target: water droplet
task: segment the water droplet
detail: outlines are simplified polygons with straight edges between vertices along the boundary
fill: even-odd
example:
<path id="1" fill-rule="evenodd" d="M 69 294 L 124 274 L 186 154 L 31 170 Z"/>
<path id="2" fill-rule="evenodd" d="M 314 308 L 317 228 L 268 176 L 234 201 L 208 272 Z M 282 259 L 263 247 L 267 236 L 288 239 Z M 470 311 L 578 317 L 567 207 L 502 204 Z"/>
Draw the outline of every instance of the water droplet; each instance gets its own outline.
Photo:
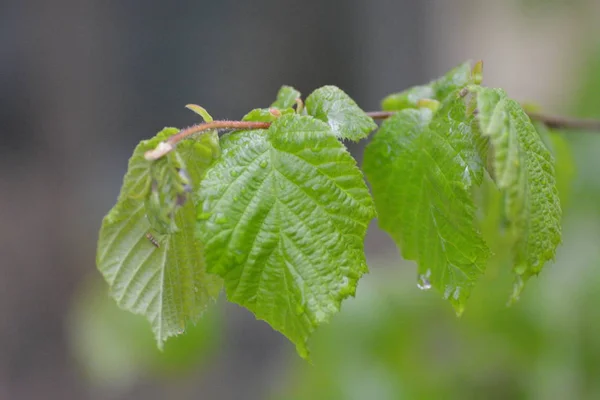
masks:
<path id="1" fill-rule="evenodd" d="M 264 160 L 260 162 L 259 165 L 262 168 L 266 168 L 268 166 L 268 162 L 265 160 Z"/>
<path id="2" fill-rule="evenodd" d="M 180 169 L 178 172 L 179 177 L 186 183 L 192 182 L 191 181 L 191 179 L 188 173 L 185 169 Z"/>
<path id="3" fill-rule="evenodd" d="M 463 173 L 463 179 L 469 186 L 471 183 L 471 175 L 470 170 L 468 165 L 466 165 L 464 170 Z"/>
<path id="4" fill-rule="evenodd" d="M 453 298 L 456 300 L 458 300 L 460 296 L 460 287 L 456 287 L 453 294 Z"/>
<path id="5" fill-rule="evenodd" d="M 445 300 L 449 299 L 450 295 L 452 292 L 452 287 L 449 285 L 448 284 L 445 288 L 444 294 L 443 296 L 444 300 Z"/>
<path id="6" fill-rule="evenodd" d="M 232 177 L 236 177 L 239 176 L 239 172 L 235 170 L 232 170 L 230 173 L 230 174 Z"/>
<path id="7" fill-rule="evenodd" d="M 199 290 L 197 286 L 194 286 L 193 289 L 195 293 L 198 293 Z"/>
<path id="8" fill-rule="evenodd" d="M 425 274 L 421 274 L 418 276 L 417 283 L 417 287 L 422 290 L 428 290 L 432 287 L 430 282 L 429 279 L 431 272 L 429 269 Z"/>

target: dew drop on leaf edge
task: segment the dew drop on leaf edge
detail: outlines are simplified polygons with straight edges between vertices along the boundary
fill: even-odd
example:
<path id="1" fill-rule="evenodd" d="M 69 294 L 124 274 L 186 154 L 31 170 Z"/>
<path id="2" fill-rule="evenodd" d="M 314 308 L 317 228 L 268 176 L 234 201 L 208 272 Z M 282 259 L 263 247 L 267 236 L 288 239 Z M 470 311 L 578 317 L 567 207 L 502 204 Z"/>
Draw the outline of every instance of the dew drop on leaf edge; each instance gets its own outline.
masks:
<path id="1" fill-rule="evenodd" d="M 424 274 L 420 274 L 417 279 L 417 287 L 421 290 L 427 290 L 431 289 L 432 286 L 429 280 L 429 278 L 431 271 L 429 270 Z"/>

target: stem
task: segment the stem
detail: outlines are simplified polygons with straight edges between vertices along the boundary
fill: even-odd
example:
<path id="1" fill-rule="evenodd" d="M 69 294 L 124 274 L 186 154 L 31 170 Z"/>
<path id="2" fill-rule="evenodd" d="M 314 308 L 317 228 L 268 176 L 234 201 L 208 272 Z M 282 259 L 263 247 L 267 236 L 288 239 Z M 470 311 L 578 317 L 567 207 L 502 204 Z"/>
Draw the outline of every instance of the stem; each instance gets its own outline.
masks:
<path id="1" fill-rule="evenodd" d="M 373 112 L 367 112 L 366 114 L 370 117 L 377 120 L 382 119 L 386 119 L 390 117 L 396 113 L 394 112 L 379 111 L 375 111 Z"/>
<path id="2" fill-rule="evenodd" d="M 168 138 L 165 142 L 161 142 L 155 149 L 147 151 L 144 156 L 148 160 L 155 160 L 160 158 L 174 149 L 177 143 L 189 136 L 204 131 L 216 129 L 240 129 L 244 130 L 251 129 L 265 129 L 271 126 L 269 122 L 232 121 L 227 120 L 220 120 L 193 125 L 180 131 L 176 134 Z"/>
<path id="3" fill-rule="evenodd" d="M 578 119 L 566 117 L 546 115 L 537 113 L 528 113 L 529 117 L 533 120 L 541 122 L 549 128 L 556 129 L 574 130 L 591 131 L 600 131 L 600 120 L 586 119 Z"/>
<path id="4" fill-rule="evenodd" d="M 527 112 L 528 115 L 532 120 L 541 122 L 549 128 L 553 129 L 568 130 L 595 131 L 600 132 L 600 120 L 588 119 L 580 119 L 542 114 L 533 112 Z M 377 111 L 375 112 L 366 112 L 367 115 L 374 119 L 387 119 L 396 113 L 394 112 Z"/>
<path id="5" fill-rule="evenodd" d="M 240 129 L 244 130 L 249 129 L 265 129 L 270 126 L 270 122 L 257 122 L 241 121 L 219 120 L 206 123 L 197 124 L 182 130 L 168 139 L 167 143 L 174 145 L 186 137 L 202 131 L 217 129 Z"/>
<path id="6" fill-rule="evenodd" d="M 234 121 L 228 120 L 219 120 L 206 123 L 197 124 L 184 129 L 158 145 L 156 149 L 150 150 L 145 153 L 146 160 L 155 160 L 160 158 L 174 149 L 178 142 L 194 134 L 208 130 L 219 129 L 239 129 L 243 130 L 256 129 L 268 129 L 272 123 L 268 122 Z M 592 131 L 596 131 L 600 132 L 600 120 L 570 118 L 558 116 L 554 116 L 531 112 L 528 114 L 531 119 L 540 122 L 553 129 Z M 397 112 L 377 111 L 365 113 L 370 117 L 377 120 L 387 119 Z"/>

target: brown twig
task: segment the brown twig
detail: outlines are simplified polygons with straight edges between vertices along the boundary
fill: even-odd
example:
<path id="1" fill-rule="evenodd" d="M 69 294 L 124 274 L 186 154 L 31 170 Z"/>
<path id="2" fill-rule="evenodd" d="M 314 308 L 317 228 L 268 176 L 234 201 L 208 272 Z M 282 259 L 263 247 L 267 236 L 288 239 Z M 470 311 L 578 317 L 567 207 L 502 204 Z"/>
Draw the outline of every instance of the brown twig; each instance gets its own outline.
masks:
<path id="1" fill-rule="evenodd" d="M 532 120 L 541 122 L 549 128 L 554 129 L 569 130 L 592 131 L 596 131 L 600 132 L 600 120 L 588 119 L 579 119 L 559 116 L 555 116 L 531 112 L 527 113 Z M 396 113 L 394 112 L 376 111 L 378 112 L 367 112 L 367 115 L 374 119 L 387 119 Z"/>
<path id="2" fill-rule="evenodd" d="M 232 121 L 227 120 L 221 120 L 198 124 L 197 124 L 181 130 L 176 134 L 170 137 L 166 141 L 159 144 L 155 149 L 147 151 L 144 156 L 148 160 L 155 160 L 163 156 L 174 149 L 178 142 L 186 138 L 187 137 L 200 132 L 216 129 L 240 129 L 244 130 L 255 129 L 265 129 L 271 126 L 269 122 Z"/>
<path id="3" fill-rule="evenodd" d="M 256 129 L 268 129 L 272 123 L 268 122 L 234 121 L 228 120 L 219 120 L 206 123 L 197 124 L 181 130 L 176 134 L 172 136 L 164 142 L 160 143 L 156 148 L 145 153 L 146 160 L 155 160 L 163 156 L 174 149 L 178 142 L 194 134 L 208 130 L 219 129 L 239 129 L 243 130 Z M 528 114 L 531 119 L 540 122 L 553 129 L 577 130 L 586 131 L 600 131 L 600 120 L 584 119 L 579 119 L 548 115 L 530 112 Z M 370 117 L 377 120 L 382 120 L 391 117 L 396 112 L 378 111 L 365 113 Z"/>
<path id="4" fill-rule="evenodd" d="M 554 116 L 531 112 L 528 114 L 531 119 L 541 122 L 549 128 L 554 129 L 576 130 L 587 131 L 600 131 L 600 120 L 586 119 L 580 119 L 558 116 Z"/>
<path id="5" fill-rule="evenodd" d="M 379 111 L 375 111 L 373 112 L 367 112 L 366 114 L 370 117 L 377 120 L 384 119 L 386 119 L 390 117 L 396 113 L 394 112 Z"/>

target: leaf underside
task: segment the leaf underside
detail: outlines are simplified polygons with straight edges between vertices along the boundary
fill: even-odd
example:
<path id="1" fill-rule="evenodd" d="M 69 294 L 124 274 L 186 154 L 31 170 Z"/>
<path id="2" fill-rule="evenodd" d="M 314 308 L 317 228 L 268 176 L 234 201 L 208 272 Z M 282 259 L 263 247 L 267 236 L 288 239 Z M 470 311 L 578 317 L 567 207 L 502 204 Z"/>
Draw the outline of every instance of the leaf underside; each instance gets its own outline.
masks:
<path id="1" fill-rule="evenodd" d="M 493 173 L 495 181 L 503 196 L 505 217 L 508 221 L 513 242 L 514 260 L 514 271 L 517 276 L 512 299 L 516 301 L 528 278 L 539 273 L 545 263 L 553 259 L 557 247 L 561 240 L 561 210 L 555 176 L 554 160 L 528 116 L 517 102 L 508 98 L 504 90 L 477 87 L 473 89 L 477 97 L 478 116 L 483 134 L 489 137 L 493 155 Z"/>
<path id="2" fill-rule="evenodd" d="M 476 280 L 484 270 L 490 252 L 475 225 L 475 207 L 471 195 L 470 188 L 481 183 L 483 176 L 483 163 L 480 157 L 463 101 L 456 96 L 447 102 L 433 115 L 430 109 L 404 109 L 385 121 L 365 150 L 364 161 L 364 171 L 372 187 L 380 227 L 391 235 L 402 252 L 403 258 L 417 262 L 421 288 L 433 287 L 443 294 L 460 314 Z"/>
<path id="3" fill-rule="evenodd" d="M 354 161 L 327 124 L 308 116 L 286 115 L 276 120 L 268 130 L 234 132 L 221 138 L 223 156 L 208 172 L 199 189 L 197 234 L 206 247 L 206 257 L 209 271 L 223 276 L 228 299 L 245 307 L 289 338 L 303 357 L 308 357 L 307 340 L 317 326 L 325 322 L 339 310 L 341 301 L 355 292 L 358 279 L 367 271 L 363 243 L 369 221 L 374 217 L 373 204 L 361 174 Z"/>
<path id="4" fill-rule="evenodd" d="M 194 238 L 195 224 L 195 208 L 190 198 L 174 211 L 173 220 L 175 230 L 161 230 L 162 225 L 153 227 L 149 219 L 148 199 L 153 190 L 151 170 L 159 170 L 158 174 L 163 177 L 173 173 L 166 158 L 152 162 L 144 160 L 144 152 L 154 148 L 160 142 L 178 130 L 169 128 L 159 133 L 155 138 L 141 142 L 135 150 L 130 162 L 118 202 L 103 220 L 98 245 L 97 266 L 109 285 L 111 294 L 121 308 L 146 317 L 150 322 L 160 349 L 168 337 L 182 333 L 188 321 L 195 321 L 218 294 L 222 284 L 220 278 L 206 273 L 201 244 Z M 182 142 L 177 148 L 178 154 L 192 182 L 197 183 L 218 151 L 215 147 L 216 133 L 207 133 L 200 141 L 190 140 Z"/>

